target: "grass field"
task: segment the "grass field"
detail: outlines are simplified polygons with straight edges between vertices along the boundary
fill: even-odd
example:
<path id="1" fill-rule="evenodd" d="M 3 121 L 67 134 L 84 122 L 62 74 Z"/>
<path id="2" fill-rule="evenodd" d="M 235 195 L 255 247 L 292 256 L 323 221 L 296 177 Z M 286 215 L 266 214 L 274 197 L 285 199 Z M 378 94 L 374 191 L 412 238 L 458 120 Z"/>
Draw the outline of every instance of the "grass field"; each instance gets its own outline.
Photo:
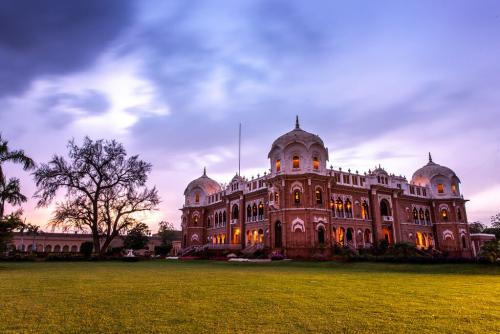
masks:
<path id="1" fill-rule="evenodd" d="M 500 333 L 500 267 L 472 265 L 419 265 L 356 263 L 285 263 L 257 264 L 195 261 L 189 262 L 150 261 L 134 263 L 115 262 L 63 263 L 0 263 L 0 333 L 7 333 L 154 333 L 330 333 L 341 332 L 356 333 L 405 332 L 434 333 Z"/>

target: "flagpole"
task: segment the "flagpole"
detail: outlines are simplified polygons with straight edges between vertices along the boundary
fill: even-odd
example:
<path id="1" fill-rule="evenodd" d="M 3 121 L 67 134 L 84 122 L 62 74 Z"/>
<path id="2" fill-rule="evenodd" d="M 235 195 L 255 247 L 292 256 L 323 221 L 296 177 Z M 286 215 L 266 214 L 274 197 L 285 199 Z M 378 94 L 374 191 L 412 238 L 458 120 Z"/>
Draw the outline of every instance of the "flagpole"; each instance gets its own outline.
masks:
<path id="1" fill-rule="evenodd" d="M 239 139 L 238 156 L 238 175 L 241 176 L 241 121 L 239 124 Z"/>

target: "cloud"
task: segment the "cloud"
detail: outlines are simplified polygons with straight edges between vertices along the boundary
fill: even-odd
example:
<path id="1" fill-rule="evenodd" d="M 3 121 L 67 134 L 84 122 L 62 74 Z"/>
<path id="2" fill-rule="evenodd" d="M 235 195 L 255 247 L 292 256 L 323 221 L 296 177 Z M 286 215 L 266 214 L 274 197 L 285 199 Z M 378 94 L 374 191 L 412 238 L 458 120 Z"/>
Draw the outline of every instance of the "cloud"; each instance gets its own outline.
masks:
<path id="1" fill-rule="evenodd" d="M 103 1 L 97 0 L 75 1 L 54 0 L 49 3 L 45 3 L 38 1 L 22 1 L 8 0 L 0 2 L 0 63 L 5 65 L 0 67 L 0 96 L 20 93 L 27 89 L 34 79 L 51 75 L 62 75 L 86 68 L 92 64 L 100 53 L 107 48 L 110 44 L 126 27 L 131 22 L 133 9 L 129 0 L 115 0 Z"/>

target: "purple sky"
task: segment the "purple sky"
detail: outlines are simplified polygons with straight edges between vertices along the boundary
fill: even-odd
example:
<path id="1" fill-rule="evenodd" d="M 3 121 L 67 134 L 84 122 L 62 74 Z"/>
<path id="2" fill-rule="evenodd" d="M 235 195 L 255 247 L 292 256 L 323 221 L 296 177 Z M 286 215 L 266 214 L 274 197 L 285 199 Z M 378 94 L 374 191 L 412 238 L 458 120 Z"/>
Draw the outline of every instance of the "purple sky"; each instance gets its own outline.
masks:
<path id="1" fill-rule="evenodd" d="M 249 178 L 268 169 L 267 154 L 273 139 L 293 128 L 295 114 L 300 115 L 302 128 L 321 136 L 329 148 L 331 165 L 364 172 L 379 163 L 390 172 L 411 177 L 412 173 L 427 162 L 427 152 L 432 151 L 434 161 L 452 168 L 462 180 L 462 192 L 470 201 L 468 205 L 469 220 L 489 221 L 489 217 L 500 210 L 500 1 L 494 1 L 181 1 L 26 1 L 0 1 L 0 130 L 14 148 L 22 148 L 38 162 L 47 162 L 54 153 L 65 154 L 67 141 L 73 137 L 79 142 L 86 135 L 96 138 L 115 138 L 124 143 L 130 154 L 137 154 L 154 165 L 149 184 L 158 186 L 163 201 L 159 211 L 145 218 L 154 231 L 159 220 L 168 220 L 179 226 L 183 190 L 189 181 L 201 175 L 203 166 L 207 166 L 208 175 L 220 182 L 228 182 L 237 169 L 237 128 L 240 121 L 243 125 L 242 173 Z M 45 226 L 52 209 L 34 209 L 35 201 L 31 199 L 24 207 L 28 221 Z M 36 190 L 30 175 L 9 164 L 6 175 L 21 177 L 24 192 L 31 196 Z"/>

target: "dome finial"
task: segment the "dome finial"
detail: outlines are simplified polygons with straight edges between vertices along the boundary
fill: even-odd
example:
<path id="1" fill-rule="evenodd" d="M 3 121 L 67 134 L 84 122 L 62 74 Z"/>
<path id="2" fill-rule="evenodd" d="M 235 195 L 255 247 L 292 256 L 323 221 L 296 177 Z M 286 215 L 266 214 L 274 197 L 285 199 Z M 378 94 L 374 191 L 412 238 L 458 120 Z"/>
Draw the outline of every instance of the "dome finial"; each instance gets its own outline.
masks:
<path id="1" fill-rule="evenodd" d="M 204 167 L 203 172 L 203 176 L 207 176 L 206 173 L 206 167 Z"/>
<path id="2" fill-rule="evenodd" d="M 300 129 L 299 122 L 299 118 L 297 114 L 296 116 L 296 120 L 295 129 Z"/>
<path id="3" fill-rule="evenodd" d="M 433 163 L 431 154 L 430 151 L 428 155 L 429 157 L 429 163 Z"/>

